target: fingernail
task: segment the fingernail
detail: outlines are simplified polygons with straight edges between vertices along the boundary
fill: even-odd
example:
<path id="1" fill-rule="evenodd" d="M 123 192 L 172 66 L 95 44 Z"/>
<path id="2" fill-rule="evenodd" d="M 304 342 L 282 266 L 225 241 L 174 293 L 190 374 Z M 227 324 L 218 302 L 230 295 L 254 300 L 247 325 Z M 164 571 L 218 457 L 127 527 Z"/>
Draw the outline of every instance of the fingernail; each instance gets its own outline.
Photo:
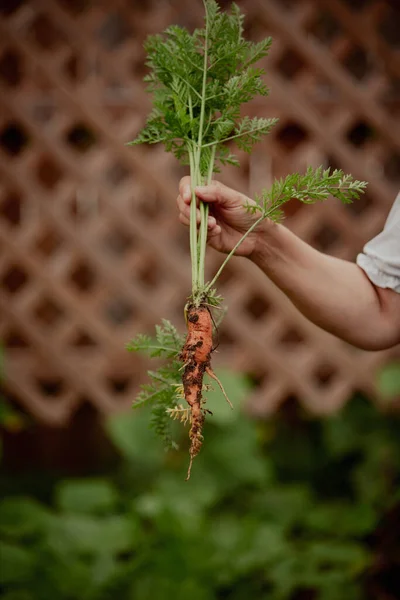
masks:
<path id="1" fill-rule="evenodd" d="M 185 186 L 184 191 L 184 195 L 186 198 L 190 198 L 191 196 L 191 191 L 190 186 Z"/>
<path id="2" fill-rule="evenodd" d="M 213 217 L 209 217 L 208 220 L 208 225 L 211 226 L 215 226 L 216 222 L 216 219 Z"/>
<path id="3" fill-rule="evenodd" d="M 205 193 L 207 190 L 207 186 L 196 186 L 195 191 L 201 194 L 201 193 Z"/>

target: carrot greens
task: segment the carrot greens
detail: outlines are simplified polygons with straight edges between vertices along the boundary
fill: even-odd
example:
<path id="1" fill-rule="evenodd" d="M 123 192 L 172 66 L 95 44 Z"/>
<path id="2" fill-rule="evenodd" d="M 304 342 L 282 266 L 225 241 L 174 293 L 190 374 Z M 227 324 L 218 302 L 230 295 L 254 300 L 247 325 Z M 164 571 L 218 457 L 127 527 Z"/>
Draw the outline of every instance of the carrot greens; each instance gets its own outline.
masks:
<path id="1" fill-rule="evenodd" d="M 230 14 L 221 12 L 216 1 L 208 0 L 206 4 L 205 28 L 195 30 L 192 35 L 182 27 L 170 26 L 163 35 L 150 36 L 145 46 L 148 56 L 147 65 L 151 71 L 145 78 L 153 95 L 154 107 L 145 127 L 131 144 L 164 142 L 166 150 L 173 153 L 184 164 L 189 165 L 193 187 L 211 182 L 212 174 L 219 171 L 219 166 L 229 164 L 238 165 L 237 157 L 230 152 L 229 143 L 234 140 L 238 148 L 250 152 L 254 144 L 270 131 L 278 119 L 240 117 L 241 105 L 260 95 L 265 96 L 269 93 L 261 77 L 264 71 L 252 65 L 267 54 L 271 44 L 271 37 L 255 44 L 243 38 L 243 16 L 234 4 Z M 191 206 L 190 245 L 192 268 L 192 297 L 198 304 L 202 301 L 204 293 L 205 262 L 207 231 L 208 206 L 200 202 L 201 221 L 198 230 L 196 224 L 196 204 L 193 191 L 193 201 Z"/>

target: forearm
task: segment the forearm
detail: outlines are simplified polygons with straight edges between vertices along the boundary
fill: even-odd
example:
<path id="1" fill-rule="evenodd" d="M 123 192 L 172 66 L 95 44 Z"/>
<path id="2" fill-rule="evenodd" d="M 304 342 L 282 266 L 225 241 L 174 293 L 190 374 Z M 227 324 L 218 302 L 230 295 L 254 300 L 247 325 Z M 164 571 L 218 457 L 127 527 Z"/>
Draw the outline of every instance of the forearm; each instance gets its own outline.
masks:
<path id="1" fill-rule="evenodd" d="M 251 258 L 264 272 L 289 298 L 305 317 L 322 328 L 358 347 L 371 350 L 378 350 L 392 346 L 400 341 L 400 320 L 393 317 L 394 311 L 393 302 L 398 302 L 398 298 L 391 297 L 391 290 L 379 290 L 369 280 L 361 269 L 355 264 L 322 254 L 301 240 L 282 225 L 269 224 L 259 238 L 259 243 Z M 394 292 L 393 296 L 400 296 Z"/>

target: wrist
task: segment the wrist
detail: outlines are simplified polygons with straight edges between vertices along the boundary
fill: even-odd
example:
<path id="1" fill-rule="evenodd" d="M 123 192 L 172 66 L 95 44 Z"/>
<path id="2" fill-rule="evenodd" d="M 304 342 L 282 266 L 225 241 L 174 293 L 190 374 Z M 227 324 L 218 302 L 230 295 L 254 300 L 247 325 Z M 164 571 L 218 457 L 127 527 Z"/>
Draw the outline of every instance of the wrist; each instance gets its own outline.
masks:
<path id="1" fill-rule="evenodd" d="M 277 248 L 282 227 L 282 226 L 268 219 L 267 219 L 261 223 L 255 234 L 254 249 L 249 257 L 252 262 L 259 266 L 275 252 Z"/>

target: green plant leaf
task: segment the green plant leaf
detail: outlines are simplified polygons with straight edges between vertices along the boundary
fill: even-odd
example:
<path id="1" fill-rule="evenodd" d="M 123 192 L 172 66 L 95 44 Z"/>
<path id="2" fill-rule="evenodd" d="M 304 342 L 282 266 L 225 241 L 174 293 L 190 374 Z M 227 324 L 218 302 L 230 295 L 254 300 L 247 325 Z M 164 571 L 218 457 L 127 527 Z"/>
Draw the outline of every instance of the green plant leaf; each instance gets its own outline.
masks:
<path id="1" fill-rule="evenodd" d="M 65 512 L 94 514 L 109 512 L 115 509 L 117 501 L 117 491 L 108 480 L 94 479 L 86 479 L 84 480 L 68 480 L 63 482 L 57 487 L 56 494 L 56 502 L 60 510 Z"/>
<path id="2" fill-rule="evenodd" d="M 136 522 L 124 515 L 113 515 L 101 518 L 70 514 L 65 514 L 59 522 L 55 523 L 52 532 L 52 536 L 58 536 L 65 545 L 68 548 L 75 553 L 86 555 L 101 555 L 106 553 L 111 555 L 132 550 L 136 546 L 137 542 L 138 531 Z"/>
<path id="3" fill-rule="evenodd" d="M 378 379 L 377 383 L 379 391 L 384 400 L 395 400 L 400 398 L 400 362 L 390 362 L 381 369 L 378 374 Z"/>
<path id="4" fill-rule="evenodd" d="M 279 523 L 282 530 L 288 530 L 303 520 L 313 509 L 312 501 L 310 492 L 305 485 L 295 483 L 283 485 L 275 484 L 270 490 L 266 497 L 262 496 L 257 498 L 253 508 L 265 518 L 274 522 Z"/>
<path id="5" fill-rule="evenodd" d="M 37 536 L 45 531 L 51 517 L 51 513 L 42 505 L 32 498 L 10 497 L 12 498 L 6 498 L 0 502 L 0 534 L 12 539 L 23 539 L 28 537 Z"/>
<path id="6" fill-rule="evenodd" d="M 200 465 L 206 463 L 211 466 L 214 472 L 214 476 L 219 478 L 220 484 L 222 489 L 241 484 L 264 484 L 271 479 L 271 464 L 263 458 L 259 450 L 257 440 L 257 434 L 249 419 L 235 410 L 236 420 L 231 422 L 225 422 L 223 427 L 219 425 L 215 429 L 215 435 L 209 438 L 208 431 L 214 427 L 211 418 L 206 422 L 204 435 L 207 442 L 203 446 L 202 450 L 197 459 L 199 466 L 199 478 L 202 471 Z M 195 470 L 191 477 L 197 477 Z"/>
<path id="7" fill-rule="evenodd" d="M 316 505 L 306 513 L 305 522 L 310 531 L 322 533 L 335 537 L 362 536 L 367 534 L 374 529 L 377 523 L 377 511 L 367 504 L 359 504 L 355 507 L 352 505 L 341 503 L 331 504 L 320 504 Z M 332 529 L 332 523 L 336 523 L 334 531 Z"/>
<path id="8" fill-rule="evenodd" d="M 127 459 L 140 463 L 143 469 L 155 468 L 161 465 L 165 455 L 161 441 L 156 439 L 154 435 L 148 426 L 149 416 L 149 410 L 142 409 L 132 412 L 113 415 L 106 419 L 105 424 L 106 431 L 120 453 Z"/>
<path id="9" fill-rule="evenodd" d="M 22 590 L 24 591 L 18 590 L 12 590 L 14 591 L 6 592 L 1 596 L 2 600 L 37 600 L 37 596 L 36 599 L 33 594 L 28 592 L 29 591 Z"/>
<path id="10" fill-rule="evenodd" d="M 33 575 L 35 567 L 35 556 L 33 553 L 18 546 L 3 542 L 0 542 L 0 585 L 4 586 L 13 583 L 17 583 L 22 584 L 30 580 Z"/>

